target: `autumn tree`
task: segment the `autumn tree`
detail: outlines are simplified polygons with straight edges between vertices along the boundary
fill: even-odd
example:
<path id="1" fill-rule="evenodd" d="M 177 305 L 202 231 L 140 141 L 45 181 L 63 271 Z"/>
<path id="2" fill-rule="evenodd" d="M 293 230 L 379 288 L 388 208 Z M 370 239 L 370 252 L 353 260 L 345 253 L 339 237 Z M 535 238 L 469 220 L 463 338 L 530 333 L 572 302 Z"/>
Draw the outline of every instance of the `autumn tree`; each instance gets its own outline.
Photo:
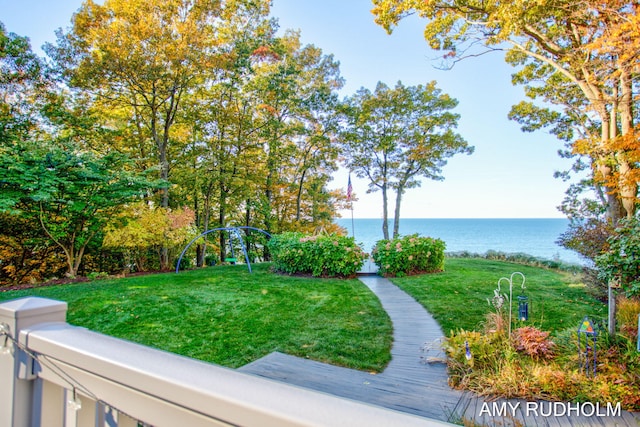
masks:
<path id="1" fill-rule="evenodd" d="M 637 119 L 639 39 L 638 3 L 620 0 L 594 1 L 542 1 L 490 2 L 431 0 L 418 2 L 411 0 L 374 0 L 376 22 L 390 31 L 406 16 L 414 14 L 426 19 L 425 37 L 432 48 L 443 50 L 447 59 L 453 63 L 466 57 L 483 53 L 469 49 L 482 44 L 488 51 L 510 46 L 506 59 L 522 68 L 515 78 L 519 83 L 536 82 L 529 86 L 530 95 L 541 96 L 544 92 L 544 100 L 559 107 L 566 115 L 553 117 L 558 110 L 521 106 L 515 114 L 534 127 L 552 121 L 561 127 L 590 120 L 595 127 L 572 141 L 570 152 L 589 157 L 594 182 L 602 186 L 607 216 L 614 225 L 622 217 L 633 217 L 636 211 L 638 187 L 637 156 L 638 138 L 635 123 Z M 552 87 L 562 89 L 554 93 Z"/>
<path id="2" fill-rule="evenodd" d="M 260 99 L 256 118 L 261 125 L 259 138 L 264 152 L 263 159 L 264 176 L 258 208 L 263 220 L 265 230 L 272 232 L 291 227 L 301 215 L 301 198 L 307 181 L 312 172 L 327 176 L 332 170 L 330 165 L 335 165 L 336 152 L 326 143 L 331 132 L 328 116 L 337 103 L 336 91 L 344 85 L 339 73 L 339 67 L 332 56 L 323 54 L 320 49 L 312 45 L 302 46 L 297 33 L 287 32 L 283 37 L 273 39 L 255 60 L 253 67 L 256 74 L 249 87 Z M 309 156 L 312 152 L 314 157 L 313 162 Z"/>
<path id="3" fill-rule="evenodd" d="M 172 134 L 177 116 L 185 96 L 206 70 L 217 65 L 216 46 L 220 39 L 215 25 L 223 12 L 219 2 L 176 0 L 161 1 L 151 0 L 107 0 L 101 5 L 87 0 L 73 18 L 71 30 L 65 34 L 59 33 L 58 46 L 49 46 L 48 53 L 54 58 L 60 72 L 70 86 L 93 94 L 96 103 L 116 113 L 124 109 L 137 130 L 137 138 L 141 147 L 139 153 L 154 157 L 162 179 L 170 183 L 171 144 L 177 142 Z M 166 208 L 169 204 L 169 186 L 162 188 L 161 205 Z"/>
<path id="4" fill-rule="evenodd" d="M 358 176 L 369 180 L 369 191 L 381 191 L 383 204 L 383 236 L 389 240 L 388 219 L 389 192 L 396 192 L 393 232 L 393 238 L 398 236 L 402 196 L 407 189 L 420 186 L 420 178 L 443 180 L 442 169 L 454 154 L 471 154 L 473 150 L 460 135 L 454 132 L 459 116 L 450 111 L 458 105 L 456 100 L 441 92 L 433 81 L 427 85 L 405 86 L 399 81 L 393 89 L 379 81 L 374 92 L 364 88 L 345 100 L 344 110 L 344 130 L 341 137 L 343 142 L 347 168 L 353 171 Z"/>
<path id="5" fill-rule="evenodd" d="M 203 231 L 213 228 L 226 226 L 239 223 L 239 215 L 246 199 L 254 195 L 251 181 L 257 179 L 255 171 L 260 163 L 261 148 L 256 135 L 258 131 L 254 118 L 256 101 L 235 84 L 227 80 L 221 80 L 212 87 L 199 89 L 198 98 L 193 100 L 200 104 L 207 104 L 206 108 L 194 108 L 198 113 L 193 123 L 193 143 L 189 144 L 184 154 L 189 158 L 180 168 L 184 168 L 184 179 L 191 183 L 182 186 L 184 191 L 192 193 L 193 207 L 197 214 L 199 228 Z M 219 234 L 220 259 L 226 258 L 226 243 L 224 233 Z M 197 246 L 199 263 L 203 262 L 205 247 Z"/>
<path id="6" fill-rule="evenodd" d="M 184 117 L 181 121 L 188 124 L 189 132 L 188 144 L 177 158 L 175 170 L 177 183 L 182 185 L 175 191 L 192 204 L 199 229 L 205 231 L 211 228 L 239 224 L 243 207 L 247 205 L 246 201 L 256 197 L 253 183 L 259 180 L 261 145 L 257 134 L 260 126 L 256 119 L 256 110 L 259 103 L 258 96 L 247 87 L 255 74 L 252 68 L 254 53 L 273 37 L 276 31 L 275 23 L 268 18 L 267 2 L 246 3 L 253 5 L 228 17 L 229 21 L 226 26 L 232 29 L 219 49 L 224 52 L 224 66 L 209 70 L 202 84 L 197 85 L 185 101 Z M 226 257 L 226 236 L 222 233 L 218 234 L 221 260 Z M 203 264 L 206 247 L 206 238 L 203 244 L 196 245 L 198 264 Z"/>
<path id="7" fill-rule="evenodd" d="M 89 99 L 88 105 L 104 116 L 103 126 L 117 128 L 122 135 L 110 143 L 110 149 L 127 152 L 136 159 L 140 168 L 145 169 L 156 166 L 160 177 L 167 185 L 161 189 L 160 204 L 164 208 L 186 202 L 182 200 L 170 201 L 170 191 L 179 192 L 173 172 L 180 170 L 185 178 L 184 151 L 201 135 L 192 135 L 198 127 L 191 118 L 201 114 L 192 108 L 216 108 L 215 104 L 206 105 L 194 101 L 193 97 L 201 94 L 200 89 L 217 85 L 218 71 L 234 65 L 233 43 L 240 33 L 246 34 L 244 27 L 251 27 L 254 19 L 269 12 L 268 0 L 223 2 L 180 0 L 161 1 L 153 0 L 124 1 L 120 0 L 106 0 L 101 6 L 88 0 L 74 16 L 71 31 L 59 35 L 57 46 L 50 46 L 48 50 L 68 86 Z M 165 249 L 163 265 L 168 264 L 168 255 Z"/>

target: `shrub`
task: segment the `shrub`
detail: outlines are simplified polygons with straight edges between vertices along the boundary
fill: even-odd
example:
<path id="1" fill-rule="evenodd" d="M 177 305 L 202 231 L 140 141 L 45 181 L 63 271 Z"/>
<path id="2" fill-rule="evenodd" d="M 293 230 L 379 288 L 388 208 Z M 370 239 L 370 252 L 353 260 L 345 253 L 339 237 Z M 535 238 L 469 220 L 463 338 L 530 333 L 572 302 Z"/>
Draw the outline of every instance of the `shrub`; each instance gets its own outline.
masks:
<path id="1" fill-rule="evenodd" d="M 127 252 L 126 257 L 132 258 L 138 270 L 144 271 L 148 269 L 146 265 L 146 257 L 151 251 L 156 253 L 160 264 L 159 269 L 164 270 L 170 268 L 165 264 L 164 249 L 168 249 L 169 257 L 166 261 L 179 254 L 182 247 L 198 233 L 195 227 L 195 213 L 188 207 L 173 209 L 158 207 L 153 207 L 141 202 L 136 204 L 129 205 L 120 215 L 112 219 L 110 224 L 106 225 L 103 245 L 107 248 L 118 248 Z"/>
<path id="2" fill-rule="evenodd" d="M 438 272 L 444 270 L 444 256 L 445 244 L 442 240 L 425 237 L 420 237 L 416 234 L 411 235 L 389 240 L 381 240 L 377 242 L 373 250 L 373 259 L 379 268 L 379 272 L 384 275 L 399 276 L 431 272 Z"/>
<path id="3" fill-rule="evenodd" d="M 532 378 L 527 381 L 541 397 L 551 400 L 570 400 L 575 399 L 578 395 L 583 394 L 581 390 L 584 382 L 588 381 L 585 377 L 575 370 L 570 370 L 554 364 L 535 364 L 529 370 L 529 374 Z"/>
<path id="4" fill-rule="evenodd" d="M 353 237 L 340 236 L 336 234 L 322 235 L 306 235 L 301 233 L 287 232 L 273 237 L 269 240 L 268 245 L 276 271 L 291 274 L 310 274 L 316 277 L 353 277 L 362 266 L 366 257 L 360 246 L 356 244 Z"/>
<path id="5" fill-rule="evenodd" d="M 501 361 L 505 360 L 505 352 L 509 344 L 498 334 L 484 334 L 474 331 L 459 330 L 444 340 L 442 347 L 447 356 L 447 363 L 450 385 L 457 388 L 468 388 L 476 391 L 474 383 L 479 376 L 484 376 L 496 373 L 500 368 Z"/>
<path id="6" fill-rule="evenodd" d="M 193 266 L 193 261 L 190 257 L 186 256 L 184 256 L 180 261 L 180 270 L 184 270 L 191 269 Z M 175 258 L 173 263 L 174 269 L 177 267 L 178 261 L 179 258 Z"/>
<path id="7" fill-rule="evenodd" d="M 64 255 L 60 248 L 52 242 L 47 241 L 36 220 L 22 217 L 22 216 L 0 213 L 0 287 L 42 282 L 50 278 L 63 276 L 67 268 Z"/>
<path id="8" fill-rule="evenodd" d="M 213 254 L 210 254 L 205 256 L 205 262 L 206 266 L 213 266 L 217 264 L 218 262 L 218 256 Z"/>
<path id="9" fill-rule="evenodd" d="M 595 217 L 586 218 L 581 215 L 572 217 L 568 229 L 559 238 L 556 243 L 568 249 L 576 252 L 587 259 L 593 261 L 600 255 L 608 251 L 609 247 L 608 238 L 612 235 L 613 230 L 609 221 L 599 216 Z"/>
<path id="10" fill-rule="evenodd" d="M 78 272 L 81 275 L 87 276 L 92 272 L 105 272 L 109 274 L 116 274 L 121 273 L 126 269 L 122 266 L 125 264 L 125 255 L 124 251 L 117 248 L 105 248 L 100 245 L 95 244 L 88 246 Z"/>
<path id="11" fill-rule="evenodd" d="M 640 314 L 640 298 L 629 298 L 624 296 L 618 297 L 617 310 L 618 323 L 621 333 L 631 340 L 636 340 L 638 336 L 638 317 Z"/>
<path id="12" fill-rule="evenodd" d="M 454 360 L 458 363 L 467 364 L 479 370 L 494 366 L 502 353 L 504 348 L 504 343 L 500 335 L 496 334 L 484 334 L 479 332 L 462 330 L 451 334 L 445 341 L 443 347 L 448 357 Z"/>
<path id="13" fill-rule="evenodd" d="M 637 257 L 640 252 L 640 222 L 636 219 L 625 219 L 620 221 L 619 226 L 608 240 L 610 246 L 608 251 L 600 256 L 596 257 L 596 264 L 599 270 L 599 278 L 605 282 L 618 281 L 629 296 L 636 295 L 640 295 L 640 258 Z"/>
<path id="14" fill-rule="evenodd" d="M 87 278 L 92 281 L 101 280 L 103 280 L 109 278 L 109 274 L 106 272 L 92 272 L 87 275 Z"/>
<path id="15" fill-rule="evenodd" d="M 596 299 L 606 304 L 608 300 L 608 284 L 601 279 L 599 272 L 596 268 L 588 267 L 584 267 L 581 273 L 581 277 L 582 281 L 586 286 L 586 291 L 592 296 Z"/>
<path id="16" fill-rule="evenodd" d="M 526 326 L 515 330 L 512 338 L 514 346 L 517 351 L 528 355 L 535 359 L 550 359 L 553 355 L 554 343 L 549 338 L 549 332 L 542 331 L 532 326 Z"/>

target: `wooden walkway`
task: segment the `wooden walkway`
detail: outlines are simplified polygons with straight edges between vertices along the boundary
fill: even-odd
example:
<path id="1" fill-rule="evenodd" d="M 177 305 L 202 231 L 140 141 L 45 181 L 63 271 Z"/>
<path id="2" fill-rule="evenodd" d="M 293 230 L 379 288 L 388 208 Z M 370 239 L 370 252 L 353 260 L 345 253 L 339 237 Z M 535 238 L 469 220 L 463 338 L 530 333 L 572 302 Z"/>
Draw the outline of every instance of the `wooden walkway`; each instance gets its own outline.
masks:
<path id="1" fill-rule="evenodd" d="M 241 371 L 328 393 L 442 421 L 459 423 L 472 420 L 478 426 L 578 426 L 582 427 L 599 426 L 640 427 L 640 415 L 622 411 L 618 417 L 586 417 L 576 413 L 575 405 L 568 416 L 541 416 L 554 409 L 556 415 L 563 410 L 563 406 L 551 407 L 543 403 L 529 404 L 525 401 L 511 400 L 491 400 L 451 389 L 448 385 L 446 367 L 439 343 L 443 336 L 441 328 L 429 313 L 411 297 L 384 278 L 371 275 L 364 275 L 359 278 L 376 294 L 390 317 L 394 327 L 394 342 L 391 350 L 392 360 L 384 371 L 376 375 L 287 355 L 276 352 L 238 369 Z M 431 348 L 426 354 L 423 350 L 425 344 Z M 591 407 L 581 408 L 589 413 Z M 601 408 L 600 414 L 607 409 Z"/>

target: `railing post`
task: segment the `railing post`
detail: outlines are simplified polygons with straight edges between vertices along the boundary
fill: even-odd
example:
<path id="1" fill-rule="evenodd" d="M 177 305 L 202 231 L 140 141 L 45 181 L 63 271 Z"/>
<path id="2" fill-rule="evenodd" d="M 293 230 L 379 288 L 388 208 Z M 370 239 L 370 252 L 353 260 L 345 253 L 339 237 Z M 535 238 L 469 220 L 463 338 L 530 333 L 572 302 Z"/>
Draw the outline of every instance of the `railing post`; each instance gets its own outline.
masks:
<path id="1" fill-rule="evenodd" d="M 17 348 L 13 341 L 17 339 L 20 331 L 37 324 L 49 322 L 66 322 L 67 304 L 64 302 L 35 297 L 28 297 L 10 301 L 0 304 L 0 426 L 15 427 L 26 427 L 31 426 L 34 388 L 31 376 L 29 358 Z"/>

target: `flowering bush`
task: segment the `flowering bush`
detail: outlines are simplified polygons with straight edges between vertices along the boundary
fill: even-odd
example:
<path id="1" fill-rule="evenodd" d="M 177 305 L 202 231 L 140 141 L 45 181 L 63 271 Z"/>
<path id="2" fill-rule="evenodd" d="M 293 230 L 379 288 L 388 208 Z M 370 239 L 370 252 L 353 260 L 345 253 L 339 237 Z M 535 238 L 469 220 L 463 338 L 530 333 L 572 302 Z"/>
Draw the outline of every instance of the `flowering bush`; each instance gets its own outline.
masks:
<path id="1" fill-rule="evenodd" d="M 288 232 L 272 237 L 268 244 L 276 270 L 289 274 L 310 274 L 316 277 L 353 277 L 363 264 L 366 256 L 360 247 L 355 242 L 353 238 L 334 234 L 313 236 L 294 232 Z"/>
<path id="2" fill-rule="evenodd" d="M 444 256 L 445 244 L 442 240 L 425 237 L 420 237 L 416 234 L 390 240 L 381 240 L 377 242 L 373 252 L 373 259 L 379 268 L 379 272 L 384 275 L 401 276 L 418 273 L 443 271 L 444 267 Z"/>

